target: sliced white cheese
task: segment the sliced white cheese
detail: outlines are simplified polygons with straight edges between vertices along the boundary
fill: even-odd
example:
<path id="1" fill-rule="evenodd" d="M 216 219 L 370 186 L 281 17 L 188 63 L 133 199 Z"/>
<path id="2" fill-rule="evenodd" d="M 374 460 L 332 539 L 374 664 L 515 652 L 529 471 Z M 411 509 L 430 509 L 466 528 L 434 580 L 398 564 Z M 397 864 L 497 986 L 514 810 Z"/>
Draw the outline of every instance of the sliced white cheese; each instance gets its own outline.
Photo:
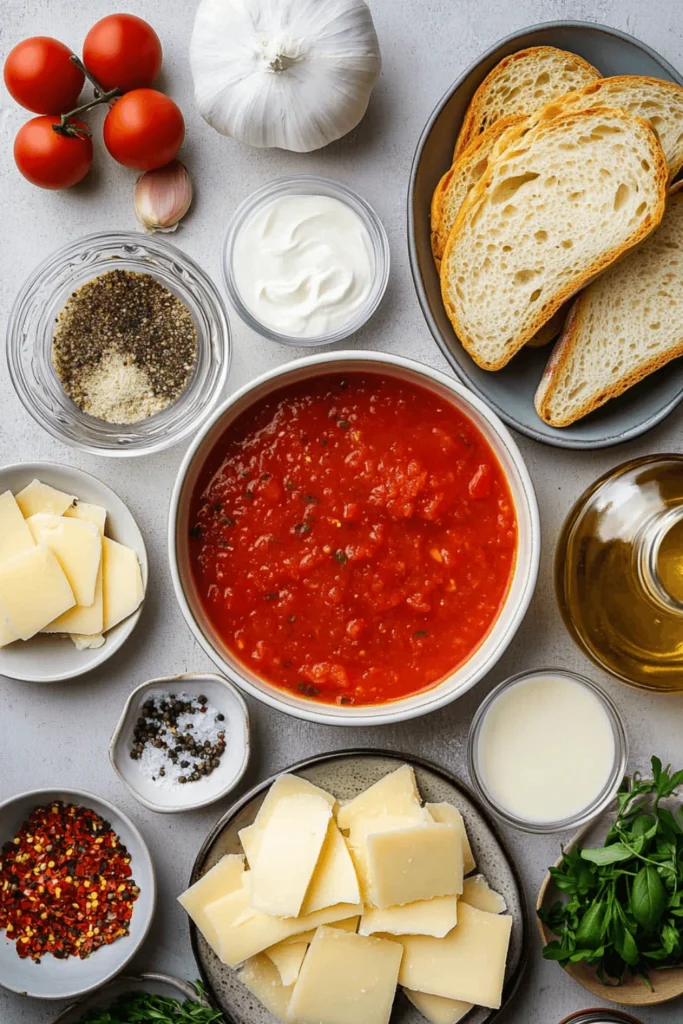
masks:
<path id="1" fill-rule="evenodd" d="M 460 829 L 463 847 L 463 868 L 465 876 L 475 869 L 476 865 L 461 812 L 448 802 L 441 803 L 428 803 L 426 807 L 434 821 L 441 823 L 452 824 Z"/>
<path id="2" fill-rule="evenodd" d="M 330 820 L 326 837 L 302 907 L 302 912 L 307 914 L 340 903 L 361 903 L 361 897 L 358 879 L 346 842 L 334 821 Z"/>
<path id="3" fill-rule="evenodd" d="M 406 988 L 491 1008 L 499 1008 L 501 1003 L 506 961 L 512 925 L 512 917 L 487 913 L 460 902 L 458 910 L 458 925 L 449 935 L 440 939 L 423 936 L 402 936 L 395 939 L 405 948 L 398 981 Z"/>
<path id="4" fill-rule="evenodd" d="M 35 479 L 18 493 L 15 497 L 24 518 L 28 518 L 36 514 L 45 513 L 61 517 L 74 502 L 76 498 Z"/>
<path id="5" fill-rule="evenodd" d="M 369 835 L 415 827 L 424 823 L 421 814 L 413 813 L 412 817 L 388 815 L 382 815 L 366 819 L 356 819 L 349 835 L 349 848 L 360 885 L 362 897 L 366 906 L 374 906 L 374 900 L 368 862 L 367 840 Z"/>
<path id="6" fill-rule="evenodd" d="M 104 535 L 107 515 L 106 509 L 100 506 L 77 499 L 75 503 L 64 512 L 65 517 L 78 519 L 84 521 L 90 522 L 97 526 L 102 536 Z"/>
<path id="7" fill-rule="evenodd" d="M 2 611 L 0 609 L 0 648 L 4 647 L 18 640 L 19 638 L 10 627 Z"/>
<path id="8" fill-rule="evenodd" d="M 264 955 L 259 955 L 250 959 L 244 966 L 239 975 L 241 981 L 263 1005 L 269 1013 L 279 1021 L 289 1022 L 288 1008 L 294 986 L 288 988 L 283 986 L 278 972 L 273 963 Z"/>
<path id="9" fill-rule="evenodd" d="M 0 611 L 9 629 L 18 638 L 28 640 L 43 628 L 48 622 L 76 604 L 74 595 L 66 575 L 52 551 L 44 543 L 29 549 L 0 564 Z"/>
<path id="10" fill-rule="evenodd" d="M 334 810 L 336 803 L 335 797 L 299 776 L 285 774 L 278 777 L 270 788 L 265 797 L 253 824 L 244 828 L 238 834 L 250 867 L 254 866 L 264 829 L 274 809 L 281 798 L 301 793 L 318 795 L 325 799 Z"/>
<path id="11" fill-rule="evenodd" d="M 213 950 L 218 956 L 218 943 L 216 934 L 206 915 L 206 908 L 217 900 L 242 888 L 242 879 L 244 871 L 244 857 L 236 855 L 225 855 L 212 868 L 195 883 L 178 897 L 178 901 L 188 914 Z"/>
<path id="12" fill-rule="evenodd" d="M 357 932 L 360 919 L 359 914 L 343 920 L 331 922 L 326 926 L 340 929 L 349 932 Z M 283 941 L 282 945 L 290 943 L 303 942 L 310 944 L 315 934 L 315 929 L 310 930 L 291 937 Z"/>
<path id="13" fill-rule="evenodd" d="M 394 907 L 419 900 L 428 900 L 435 896 L 456 895 L 462 891 L 463 879 L 461 835 L 454 825 L 425 823 L 411 828 L 371 834 L 367 838 L 367 859 L 371 898 L 374 905 L 380 908 Z"/>
<path id="14" fill-rule="evenodd" d="M 465 879 L 463 885 L 463 890 L 460 899 L 469 905 L 483 911 L 497 914 L 504 913 L 507 908 L 505 899 L 498 893 L 489 887 L 488 883 L 483 875 L 479 874 Z"/>
<path id="15" fill-rule="evenodd" d="M 288 1011 L 289 1016 L 303 1024 L 388 1024 L 395 994 L 402 953 L 401 945 L 388 940 L 367 937 L 321 926 L 317 932 L 310 946 L 293 991 Z"/>
<path id="16" fill-rule="evenodd" d="M 104 633 L 109 630 L 136 611 L 145 596 L 139 562 L 135 551 L 104 536 L 102 541 L 103 577 Z"/>
<path id="17" fill-rule="evenodd" d="M 405 995 L 424 1017 L 432 1024 L 458 1024 L 473 1007 L 470 1003 L 454 1000 L 419 992 L 404 989 Z"/>
<path id="18" fill-rule="evenodd" d="M 95 634 L 87 635 L 71 633 L 70 637 L 77 650 L 82 651 L 88 649 L 97 649 L 104 645 L 105 641 L 105 637 L 101 634 Z"/>
<path id="19" fill-rule="evenodd" d="M 367 908 L 361 918 L 359 926 L 359 934 L 366 935 L 381 933 L 399 935 L 415 934 L 442 937 L 449 933 L 457 924 L 457 914 L 458 900 L 457 896 L 446 896 L 410 903 L 385 909 Z"/>
<path id="20" fill-rule="evenodd" d="M 12 493 L 9 490 L 0 495 L 0 563 L 34 546 L 34 541 L 30 530 Z"/>
<path id="21" fill-rule="evenodd" d="M 277 969 L 280 976 L 281 984 L 286 987 L 292 986 L 298 977 L 302 964 L 308 948 L 308 942 L 299 940 L 295 942 L 287 941 L 279 943 L 265 951 L 265 955 L 270 959 Z"/>
<path id="22" fill-rule="evenodd" d="M 428 812 L 422 807 L 413 769 L 407 765 L 403 765 L 395 771 L 384 777 L 352 800 L 340 807 L 337 818 L 339 828 L 343 830 L 353 830 L 354 823 L 361 820 L 365 821 L 369 818 L 390 816 L 414 818 L 428 822 L 432 820 Z"/>
<path id="23" fill-rule="evenodd" d="M 100 556 L 100 563 L 96 577 L 94 602 L 88 606 L 78 605 L 47 626 L 42 632 L 70 633 L 73 642 L 78 650 L 101 647 L 105 642 L 102 633 L 104 621 L 103 606 L 103 560 Z M 106 520 L 106 510 L 100 506 L 79 501 L 65 512 L 65 517 L 91 523 L 96 526 L 103 539 Z"/>
<path id="24" fill-rule="evenodd" d="M 102 540 L 100 532 L 94 524 L 47 513 L 39 513 L 28 518 L 27 522 L 36 543 L 44 543 L 52 550 L 67 576 L 78 605 L 89 606 L 94 603 L 96 583 L 102 555 Z"/>

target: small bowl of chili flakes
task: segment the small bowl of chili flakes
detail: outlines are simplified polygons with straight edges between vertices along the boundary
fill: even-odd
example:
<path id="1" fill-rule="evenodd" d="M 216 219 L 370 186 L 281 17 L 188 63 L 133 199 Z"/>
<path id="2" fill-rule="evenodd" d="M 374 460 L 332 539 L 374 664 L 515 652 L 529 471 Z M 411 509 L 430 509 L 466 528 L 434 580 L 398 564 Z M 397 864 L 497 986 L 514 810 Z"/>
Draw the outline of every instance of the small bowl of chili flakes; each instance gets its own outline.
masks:
<path id="1" fill-rule="evenodd" d="M 0 804 L 0 985 L 8 990 L 39 999 L 70 999 L 94 990 L 116 976 L 138 951 L 149 931 L 156 902 L 155 874 L 148 847 L 133 822 L 109 802 L 85 791 L 45 789 L 20 794 Z"/>
<path id="2" fill-rule="evenodd" d="M 172 497 L 169 524 L 169 554 L 175 591 L 185 618 L 200 644 L 232 681 L 268 705 L 300 718 L 335 725 L 376 725 L 409 719 L 439 708 L 465 693 L 495 665 L 521 624 L 535 586 L 540 548 L 538 510 L 531 480 L 516 444 L 495 413 L 451 377 L 411 360 L 388 354 L 345 352 L 307 357 L 263 375 L 219 406 L 183 459 Z"/>

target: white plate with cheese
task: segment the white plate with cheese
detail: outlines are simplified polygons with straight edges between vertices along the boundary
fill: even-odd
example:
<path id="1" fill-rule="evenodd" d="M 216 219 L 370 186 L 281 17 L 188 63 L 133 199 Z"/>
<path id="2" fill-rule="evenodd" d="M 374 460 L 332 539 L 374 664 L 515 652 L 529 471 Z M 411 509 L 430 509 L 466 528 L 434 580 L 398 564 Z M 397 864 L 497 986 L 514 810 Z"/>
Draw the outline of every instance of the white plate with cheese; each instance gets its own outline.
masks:
<path id="1" fill-rule="evenodd" d="M 392 752 L 349 750 L 312 758 L 261 784 L 238 802 L 216 825 L 197 856 L 189 888 L 179 899 L 191 918 L 191 940 L 202 978 L 231 1024 L 272 1024 L 280 1020 L 343 1024 L 396 1024 L 485 1024 L 493 1020 L 512 997 L 528 959 L 529 929 L 524 894 L 518 871 L 496 827 L 466 787 L 437 766 Z"/>
<path id="2" fill-rule="evenodd" d="M 122 646 L 139 620 L 148 579 L 148 564 L 143 538 L 133 516 L 120 498 L 108 487 L 85 472 L 59 464 L 35 462 L 0 467 L 0 675 L 20 680 L 46 683 L 65 680 L 87 673 L 108 659 Z"/>

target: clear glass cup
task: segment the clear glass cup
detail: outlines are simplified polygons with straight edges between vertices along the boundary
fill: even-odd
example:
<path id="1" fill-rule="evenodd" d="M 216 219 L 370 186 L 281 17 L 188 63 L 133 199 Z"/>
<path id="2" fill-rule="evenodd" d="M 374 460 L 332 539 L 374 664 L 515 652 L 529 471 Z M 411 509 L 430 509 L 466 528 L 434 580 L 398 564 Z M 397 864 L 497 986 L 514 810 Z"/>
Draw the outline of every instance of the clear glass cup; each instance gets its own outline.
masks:
<path id="1" fill-rule="evenodd" d="M 358 194 L 340 182 L 313 175 L 297 175 L 274 180 L 254 192 L 241 203 L 231 218 L 224 241 L 222 263 L 225 285 L 234 308 L 245 323 L 261 336 L 286 345 L 301 347 L 316 347 L 342 340 L 360 329 L 376 311 L 386 290 L 390 268 L 390 251 L 385 229 L 372 207 Z M 244 303 L 236 284 L 233 269 L 233 257 L 236 240 L 243 226 L 259 210 L 274 200 L 286 195 L 322 195 L 339 200 L 355 212 L 362 221 L 370 236 L 374 257 L 374 276 L 372 286 L 363 306 L 342 326 L 325 334 L 305 337 L 278 333 L 257 319 Z"/>
<path id="2" fill-rule="evenodd" d="M 166 241 L 132 232 L 106 232 L 87 236 L 68 244 L 48 257 L 30 276 L 18 294 L 10 314 L 7 337 L 7 359 L 11 379 L 21 403 L 39 425 L 63 443 L 92 454 L 117 457 L 146 455 L 161 451 L 194 433 L 210 414 L 222 394 L 227 378 L 231 353 L 231 337 L 225 305 L 212 281 L 191 258 Z M 197 330 L 197 356 L 192 377 L 176 401 L 159 413 L 134 424 L 112 424 L 85 413 L 66 395 L 52 363 L 52 342 L 55 321 L 70 294 L 91 279 L 114 268 L 150 274 L 182 300 L 190 310 Z"/>
<path id="3" fill-rule="evenodd" d="M 469 731 L 467 753 L 469 774 L 474 788 L 481 800 L 504 822 L 524 832 L 539 834 L 550 834 L 574 830 L 594 819 L 609 808 L 614 799 L 625 774 L 628 756 L 628 741 L 623 721 L 615 704 L 603 690 L 589 679 L 562 669 L 548 668 L 539 670 L 522 672 L 511 677 L 495 687 L 481 703 L 474 717 Z M 610 723 L 614 741 L 614 760 L 609 776 L 603 788 L 589 804 L 571 816 L 561 820 L 549 821 L 530 820 L 519 817 L 498 801 L 487 785 L 479 762 L 479 742 L 483 724 L 490 709 L 503 692 L 521 682 L 542 677 L 565 678 L 586 687 L 596 697 L 603 708 Z M 538 770 L 543 771 L 543 765 L 539 763 Z"/>

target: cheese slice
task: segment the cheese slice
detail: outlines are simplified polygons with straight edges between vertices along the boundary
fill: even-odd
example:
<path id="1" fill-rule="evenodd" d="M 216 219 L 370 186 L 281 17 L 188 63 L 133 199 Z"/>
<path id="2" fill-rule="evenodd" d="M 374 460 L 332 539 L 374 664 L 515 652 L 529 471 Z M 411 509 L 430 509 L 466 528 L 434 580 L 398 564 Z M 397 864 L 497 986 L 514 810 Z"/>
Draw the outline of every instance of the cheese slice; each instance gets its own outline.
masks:
<path id="1" fill-rule="evenodd" d="M 263 954 L 252 958 L 246 963 L 238 976 L 240 980 L 249 990 L 278 1021 L 289 1022 L 288 1008 L 294 986 L 288 987 L 283 986 L 278 972 L 273 963 Z"/>
<path id="2" fill-rule="evenodd" d="M 2 611 L 0 611 L 0 649 L 19 639 L 19 638 L 10 627 Z"/>
<path id="3" fill-rule="evenodd" d="M 287 941 L 279 943 L 265 951 L 265 955 L 270 959 L 277 969 L 280 976 L 281 984 L 286 987 L 292 986 L 298 977 L 309 943 L 305 941 L 300 940 L 295 942 Z"/>
<path id="4" fill-rule="evenodd" d="M 339 828 L 343 830 L 353 830 L 354 823 L 377 817 L 408 817 L 428 822 L 432 820 L 428 812 L 422 807 L 413 769 L 406 764 L 395 771 L 387 775 L 349 802 L 340 807 L 337 818 Z"/>
<path id="5" fill-rule="evenodd" d="M 100 506 L 77 499 L 73 505 L 65 511 L 64 516 L 68 518 L 74 518 L 83 521 L 90 522 L 97 526 L 102 536 L 104 535 L 107 515 L 106 509 Z"/>
<path id="6" fill-rule="evenodd" d="M 461 832 L 463 851 L 463 869 L 465 876 L 475 869 L 476 865 L 461 812 L 449 803 L 428 803 L 426 807 L 435 822 L 455 825 Z"/>
<path id="7" fill-rule="evenodd" d="M 94 524 L 47 513 L 39 513 L 28 518 L 27 522 L 36 543 L 44 543 L 53 551 L 69 581 L 78 605 L 83 606 L 92 605 L 95 599 L 95 588 L 102 555 L 102 539 L 99 531 Z"/>
<path id="8" fill-rule="evenodd" d="M 273 810 L 263 832 L 257 857 L 251 873 L 251 905 L 264 913 L 276 916 L 297 917 L 300 912 L 326 837 L 332 811 L 330 805 L 322 796 L 301 793 L 281 798 Z"/>
<path id="9" fill-rule="evenodd" d="M 334 821 L 330 820 L 325 840 L 302 907 L 302 912 L 307 914 L 340 903 L 361 903 L 361 897 L 358 879 L 346 842 Z"/>
<path id="10" fill-rule="evenodd" d="M 317 932 L 310 946 L 293 991 L 288 1012 L 290 1017 L 305 1024 L 388 1024 L 391 1013 L 402 955 L 401 945 L 388 940 L 366 937 L 321 926 Z"/>
<path id="11" fill-rule="evenodd" d="M 67 577 L 52 551 L 44 543 L 29 549 L 0 564 L 0 611 L 9 629 L 18 638 L 28 640 L 38 632 L 49 622 L 75 604 L 75 599 Z"/>
<path id="12" fill-rule="evenodd" d="M 404 948 L 399 980 L 405 988 L 496 1009 L 500 1007 L 512 924 L 512 917 L 505 915 L 491 914 L 461 903 L 458 909 L 458 925 L 447 937 L 439 939 L 423 936 L 401 936 L 396 939 Z"/>
<path id="13" fill-rule="evenodd" d="M 88 649 L 96 649 L 104 645 L 105 641 L 105 637 L 101 634 L 84 635 L 82 634 L 71 633 L 70 637 L 77 650 L 82 651 Z"/>
<path id="14" fill-rule="evenodd" d="M 34 546 L 34 542 L 31 532 L 11 491 L 9 490 L 0 495 L 0 563 Z"/>
<path id="15" fill-rule="evenodd" d="M 188 914 L 214 952 L 218 955 L 218 941 L 216 933 L 206 914 L 207 907 L 219 899 L 242 888 L 242 882 L 244 871 L 244 857 L 239 855 L 225 855 L 217 863 L 196 882 L 178 897 L 178 901 Z"/>
<path id="16" fill-rule="evenodd" d="M 144 591 L 140 566 L 136 553 L 131 549 L 105 536 L 102 541 L 103 575 L 103 602 L 104 622 L 103 631 L 106 632 L 137 610 L 144 597 Z"/>
<path id="17" fill-rule="evenodd" d="M 473 1007 L 470 1003 L 454 1000 L 419 992 L 403 989 L 405 995 L 424 1017 L 432 1024 L 458 1024 Z"/>
<path id="18" fill-rule="evenodd" d="M 383 815 L 366 819 L 356 819 L 349 835 L 349 848 L 359 881 L 364 903 L 368 906 L 374 906 L 374 896 L 372 892 L 372 883 L 369 869 L 367 843 L 369 835 L 409 828 L 423 824 L 421 814 L 413 813 L 412 817 L 388 815 Z"/>
<path id="19" fill-rule="evenodd" d="M 410 903 L 385 909 L 371 908 L 366 909 L 360 920 L 359 933 L 364 936 L 379 933 L 398 935 L 414 934 L 444 937 L 457 925 L 458 896 L 445 896 Z"/>
<path id="20" fill-rule="evenodd" d="M 349 932 L 357 932 L 360 919 L 359 914 L 343 920 L 331 922 L 326 926 L 340 929 Z M 315 928 L 291 937 L 283 941 L 282 946 L 289 943 L 304 942 L 310 944 L 315 934 Z"/>
<path id="21" fill-rule="evenodd" d="M 95 595 L 93 603 L 88 606 L 78 605 L 48 625 L 42 632 L 69 633 L 78 650 L 100 647 L 105 643 L 102 633 L 104 619 L 103 614 L 103 560 L 101 556 L 95 584 Z M 90 523 L 98 529 L 102 539 L 106 521 L 106 510 L 100 506 L 79 501 L 65 512 L 65 518 L 71 518 Z"/>
<path id="22" fill-rule="evenodd" d="M 304 793 L 318 795 L 327 801 L 333 810 L 336 804 L 336 798 L 330 794 L 299 776 L 285 774 L 278 777 L 270 788 L 263 801 L 253 824 L 242 829 L 238 834 L 250 867 L 254 867 L 264 829 L 274 809 L 282 797 Z"/>
<path id="23" fill-rule="evenodd" d="M 454 825 L 426 823 L 411 828 L 371 834 L 367 837 L 367 860 L 372 902 L 376 907 L 387 908 L 439 896 L 460 894 L 463 885 L 462 842 L 458 829 Z"/>
<path id="24" fill-rule="evenodd" d="M 15 498 L 24 518 L 28 518 L 36 514 L 45 513 L 58 516 L 62 516 L 77 498 L 34 479 L 26 487 L 16 494 Z"/>
<path id="25" fill-rule="evenodd" d="M 463 885 L 463 891 L 460 898 L 462 902 L 483 911 L 496 914 L 504 913 L 507 908 L 505 899 L 498 893 L 489 887 L 488 883 L 483 875 L 479 874 L 465 879 Z"/>

